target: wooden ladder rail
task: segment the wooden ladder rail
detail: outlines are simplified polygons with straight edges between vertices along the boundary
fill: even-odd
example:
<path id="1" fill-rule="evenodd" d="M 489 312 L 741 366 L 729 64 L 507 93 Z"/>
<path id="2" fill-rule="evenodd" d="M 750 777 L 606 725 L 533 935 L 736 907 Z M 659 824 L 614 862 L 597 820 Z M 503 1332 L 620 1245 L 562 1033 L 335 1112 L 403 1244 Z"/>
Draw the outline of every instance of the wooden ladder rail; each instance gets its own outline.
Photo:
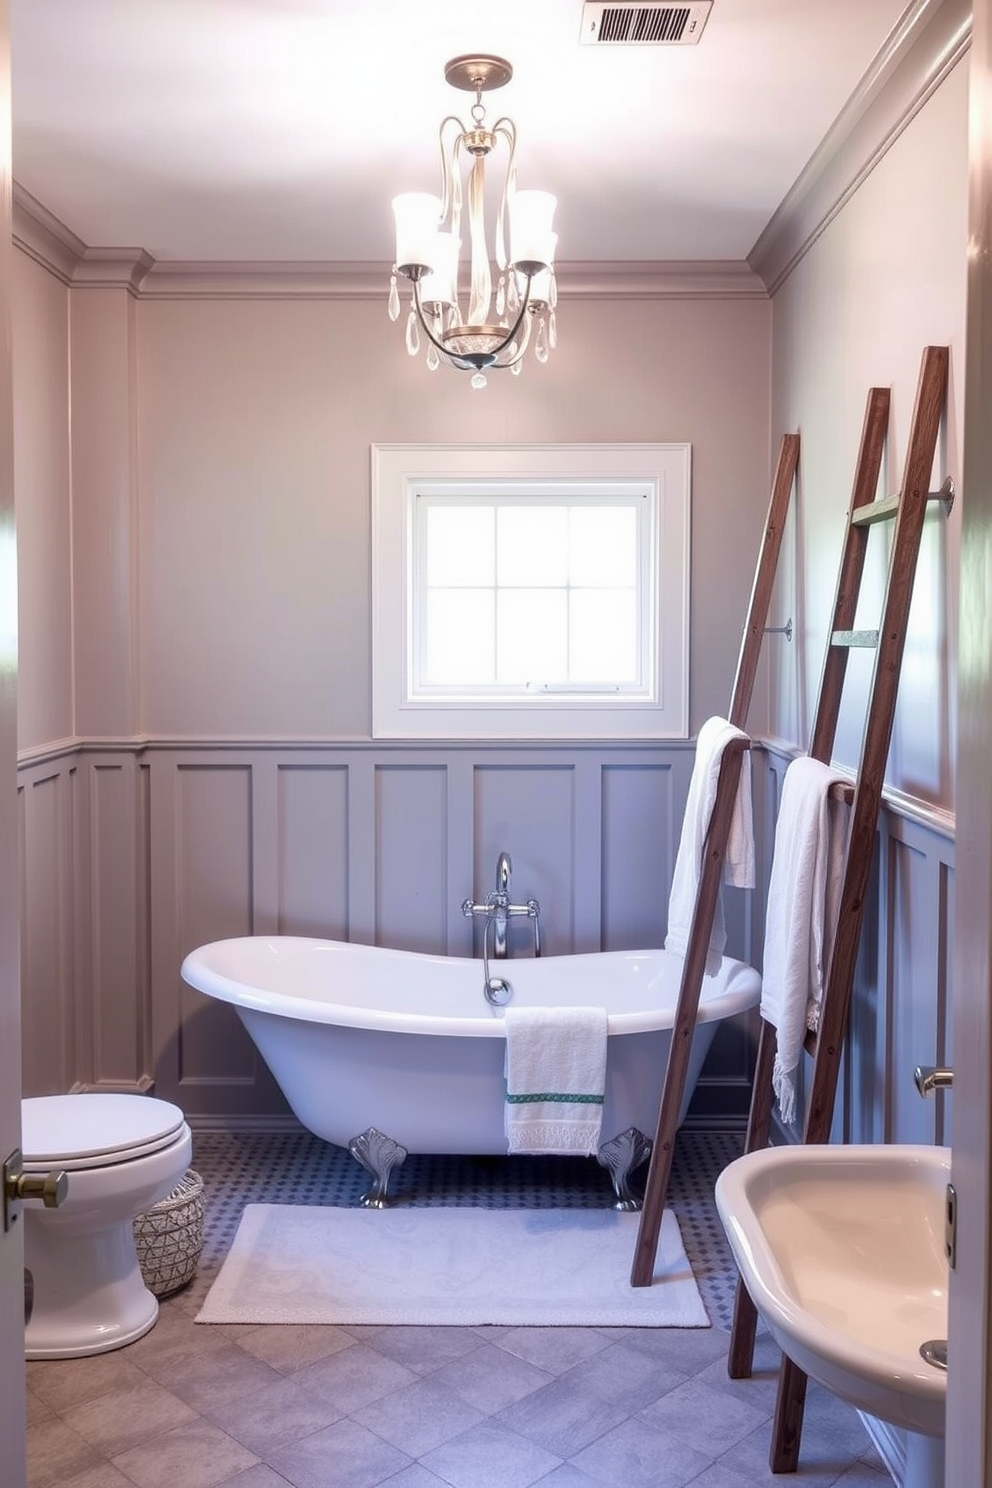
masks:
<path id="1" fill-rule="evenodd" d="M 805 1144 L 829 1141 L 863 920 L 864 904 L 873 854 L 917 562 L 928 503 L 944 493 L 930 491 L 929 484 L 947 392 L 949 348 L 929 346 L 923 352 L 903 479 L 898 499 L 855 501 L 849 514 L 838 592 L 840 615 L 830 633 L 810 754 L 828 763 L 835 736 L 848 649 L 854 645 L 874 644 L 876 655 L 852 803 L 842 888 L 817 1033 L 808 1037 L 805 1046 L 814 1059 L 803 1130 Z M 785 1355 L 780 1372 L 769 1462 L 774 1473 L 795 1472 L 798 1461 L 807 1381 L 805 1373 Z M 894 519 L 895 526 L 879 631 L 868 635 L 852 630 L 868 532 L 873 523 Z M 754 1326 L 750 1324 L 751 1356 L 745 1350 L 749 1307 L 735 1310 L 728 1366 L 732 1372 L 753 1357 Z M 756 1130 L 771 1110 L 770 1078 L 761 1093 Z M 762 1023 L 762 1043 L 774 1043 L 774 1030 Z M 851 574 L 855 580 L 852 594 L 845 591 Z M 876 388 L 869 396 L 868 421 Z M 738 1304 L 746 1291 L 738 1285 Z"/>
<path id="2" fill-rule="evenodd" d="M 750 742 L 734 739 L 723 752 L 712 814 L 704 845 L 700 879 L 683 967 L 656 1130 L 653 1142 L 630 1277 L 632 1287 L 648 1286 L 652 1282 L 661 1223 L 671 1174 L 680 1107 L 682 1103 L 713 919 L 720 891 L 725 854 L 744 755 Z M 739 654 L 728 720 L 735 727 L 744 730 L 751 700 L 799 454 L 799 434 L 785 434 L 782 439 Z"/>

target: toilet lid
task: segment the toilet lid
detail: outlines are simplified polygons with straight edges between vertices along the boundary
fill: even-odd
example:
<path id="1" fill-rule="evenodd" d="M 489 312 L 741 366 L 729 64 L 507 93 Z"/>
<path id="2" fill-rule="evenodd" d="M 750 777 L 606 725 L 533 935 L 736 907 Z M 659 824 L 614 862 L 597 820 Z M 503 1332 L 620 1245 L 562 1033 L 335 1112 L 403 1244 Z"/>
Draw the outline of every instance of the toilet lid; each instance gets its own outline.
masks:
<path id="1" fill-rule="evenodd" d="M 170 1144 L 179 1136 L 186 1122 L 182 1110 L 174 1104 L 151 1097 L 112 1093 L 88 1093 L 28 1098 L 22 1101 L 22 1146 L 25 1168 L 57 1166 L 67 1170 L 98 1167 L 151 1154 Z"/>

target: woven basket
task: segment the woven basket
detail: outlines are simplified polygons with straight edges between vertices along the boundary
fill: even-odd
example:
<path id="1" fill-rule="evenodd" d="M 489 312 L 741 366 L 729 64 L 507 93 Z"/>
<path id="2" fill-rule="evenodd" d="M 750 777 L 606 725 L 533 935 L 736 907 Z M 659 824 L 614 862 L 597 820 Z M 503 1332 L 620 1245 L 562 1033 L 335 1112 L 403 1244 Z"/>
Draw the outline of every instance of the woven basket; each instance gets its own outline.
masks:
<path id="1" fill-rule="evenodd" d="M 165 1198 L 134 1220 L 133 1229 L 139 1265 L 146 1286 L 158 1297 L 166 1296 L 186 1285 L 194 1277 L 203 1245 L 203 1179 L 190 1168 L 175 1189 Z"/>

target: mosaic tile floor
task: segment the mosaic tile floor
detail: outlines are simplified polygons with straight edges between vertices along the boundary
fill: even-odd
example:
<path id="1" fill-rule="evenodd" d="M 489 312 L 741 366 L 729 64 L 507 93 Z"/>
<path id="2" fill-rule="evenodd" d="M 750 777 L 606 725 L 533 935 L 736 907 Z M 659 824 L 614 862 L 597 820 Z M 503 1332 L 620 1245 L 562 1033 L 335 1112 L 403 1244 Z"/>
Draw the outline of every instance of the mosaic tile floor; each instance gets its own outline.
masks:
<path id="1" fill-rule="evenodd" d="M 230 1245 L 244 1205 L 252 1202 L 353 1205 L 369 1187 L 370 1177 L 346 1150 L 332 1146 L 303 1131 L 274 1134 L 197 1133 L 192 1161 L 203 1179 L 207 1202 L 201 1271 L 215 1271 Z M 391 1176 L 390 1191 L 398 1201 L 414 1206 L 466 1205 L 476 1207 L 607 1208 L 614 1198 L 608 1173 L 593 1159 L 430 1157 L 409 1157 Z M 719 1171 L 743 1150 L 740 1136 L 726 1133 L 681 1132 L 678 1139 L 668 1202 L 678 1218 L 685 1248 L 711 1321 L 730 1330 L 737 1273 L 713 1201 L 713 1187 Z M 633 1188 L 646 1172 L 646 1164 L 632 1181 Z"/>
<path id="2" fill-rule="evenodd" d="M 351 1156 L 304 1133 L 238 1134 L 196 1133 L 193 1162 L 205 1181 L 205 1242 L 196 1275 L 187 1287 L 163 1301 L 153 1330 L 127 1347 L 92 1357 L 28 1362 L 28 1488 L 406 1488 L 770 1488 L 788 1481 L 824 1488 L 891 1488 L 891 1480 L 855 1412 L 812 1384 L 808 1393 L 799 1469 L 792 1480 L 771 1475 L 767 1462 L 779 1356 L 768 1334 L 759 1329 L 752 1379 L 731 1381 L 725 1361 L 735 1275 L 712 1198 L 714 1177 L 739 1148 L 731 1135 L 680 1134 L 670 1197 L 712 1326 L 706 1329 L 612 1328 L 199 1325 L 194 1321 L 248 1202 L 353 1204 L 370 1182 Z M 390 1185 L 409 1204 L 601 1207 L 613 1200 L 608 1175 L 593 1160 L 410 1158 Z"/>

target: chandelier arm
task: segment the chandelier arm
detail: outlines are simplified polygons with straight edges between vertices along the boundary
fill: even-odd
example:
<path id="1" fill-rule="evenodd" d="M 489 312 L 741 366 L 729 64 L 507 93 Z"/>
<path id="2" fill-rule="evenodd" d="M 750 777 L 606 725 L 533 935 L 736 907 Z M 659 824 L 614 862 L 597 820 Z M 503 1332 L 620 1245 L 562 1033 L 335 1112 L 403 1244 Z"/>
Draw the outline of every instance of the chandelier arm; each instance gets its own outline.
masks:
<path id="1" fill-rule="evenodd" d="M 439 130 L 439 140 L 441 159 L 442 206 L 440 219 L 441 225 L 448 219 L 449 212 L 455 212 L 454 185 L 460 183 L 455 167 L 458 146 L 465 133 L 465 126 L 456 115 L 448 115 L 442 120 Z M 455 125 L 457 133 L 452 137 L 450 145 L 446 142 L 445 131 L 450 124 Z M 460 217 L 460 188 L 457 209 Z M 457 232 L 457 223 L 453 221 L 453 227 Z"/>
<path id="2" fill-rule="evenodd" d="M 420 295 L 419 279 L 413 279 L 413 301 L 420 325 L 428 339 L 447 359 L 451 360 L 451 353 L 444 345 L 442 341 L 435 336 L 430 326 L 428 318 L 425 314 Z"/>
<path id="3" fill-rule="evenodd" d="M 500 135 L 506 140 L 508 148 L 508 158 L 502 193 L 500 199 L 495 234 L 495 255 L 497 264 L 501 271 L 505 271 L 509 261 L 506 242 L 505 221 L 507 206 L 516 189 L 515 168 L 516 133 L 513 121 L 506 117 L 497 121 L 492 131 L 494 136 Z"/>
<path id="4" fill-rule="evenodd" d="M 470 294 L 467 323 L 481 325 L 487 322 L 492 294 L 492 279 L 485 237 L 485 175 L 484 156 L 475 156 L 469 180 L 470 287 Z"/>
<path id="5" fill-rule="evenodd" d="M 519 343 L 517 352 L 510 358 L 505 361 L 493 363 L 494 369 L 511 369 L 521 361 L 524 356 L 529 345 L 535 312 L 531 311 L 527 317 L 522 336 Z M 525 311 L 529 308 L 525 305 Z M 521 324 L 518 319 L 517 325 Z"/>
<path id="6" fill-rule="evenodd" d="M 420 295 L 419 278 L 414 278 L 413 283 L 413 301 L 420 326 L 431 343 L 443 354 L 447 361 L 463 370 L 481 370 L 465 356 L 459 356 L 434 335 L 424 311 Z M 527 285 L 522 306 L 512 327 L 508 329 L 500 345 L 492 354 L 492 359 L 486 366 L 497 368 L 513 366 L 526 349 L 530 334 L 529 323 L 519 354 L 510 361 L 500 364 L 496 360 L 516 337 L 530 304 L 531 273 L 526 274 Z"/>

